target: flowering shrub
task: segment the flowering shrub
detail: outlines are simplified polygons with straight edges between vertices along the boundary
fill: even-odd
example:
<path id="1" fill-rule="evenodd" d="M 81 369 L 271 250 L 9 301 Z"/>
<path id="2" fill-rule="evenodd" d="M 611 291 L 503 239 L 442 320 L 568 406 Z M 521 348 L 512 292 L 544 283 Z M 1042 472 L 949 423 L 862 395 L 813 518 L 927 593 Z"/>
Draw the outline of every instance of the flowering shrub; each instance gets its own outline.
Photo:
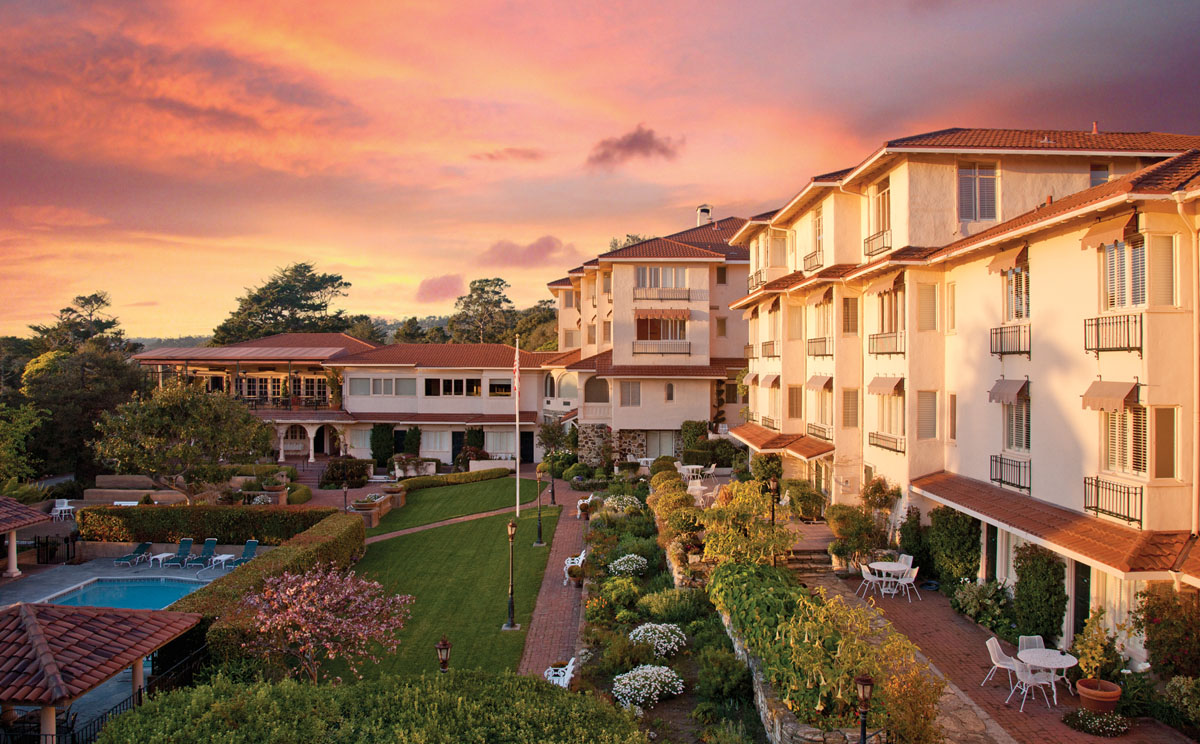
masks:
<path id="1" fill-rule="evenodd" d="M 1177 676 L 1200 677 L 1200 645 L 1195 638 L 1195 629 L 1200 623 L 1200 603 L 1195 596 L 1175 592 L 1170 585 L 1152 586 L 1138 594 L 1138 605 L 1131 618 L 1136 631 L 1144 634 L 1146 650 L 1158 676 L 1163 679 Z"/>
<path id="2" fill-rule="evenodd" d="M 628 511 L 642 508 L 642 502 L 635 497 L 627 494 L 622 494 L 609 497 L 603 501 L 606 508 L 621 511 Z"/>
<path id="3" fill-rule="evenodd" d="M 613 683 L 613 696 L 624 708 L 653 706 L 663 697 L 682 694 L 685 686 L 678 674 L 668 667 L 655 665 L 641 665 L 626 673 L 616 676 Z"/>
<path id="4" fill-rule="evenodd" d="M 251 505 L 259 506 L 272 504 L 274 500 L 272 497 L 266 494 L 260 494 L 255 496 L 251 502 Z"/>
<path id="5" fill-rule="evenodd" d="M 1200 681 L 1192 677 L 1177 676 L 1170 679 L 1166 688 L 1166 697 L 1168 701 L 1194 723 L 1200 723 Z"/>
<path id="6" fill-rule="evenodd" d="M 648 567 L 648 562 L 644 557 L 634 554 L 627 554 L 611 562 L 608 566 L 608 571 L 612 574 L 620 576 L 640 575 L 646 571 Z"/>
<path id="7" fill-rule="evenodd" d="M 686 636 L 678 625 L 666 623 L 645 623 L 633 629 L 629 634 L 629 640 L 636 643 L 647 643 L 653 648 L 656 656 L 664 658 L 674 655 L 686 645 Z"/>
<path id="8" fill-rule="evenodd" d="M 1115 713 L 1096 713 L 1083 709 L 1078 709 L 1063 716 L 1063 722 L 1071 728 L 1084 733 L 1102 737 L 1115 737 L 1120 736 L 1128 732 L 1130 727 L 1128 719 Z"/>
<path id="9" fill-rule="evenodd" d="M 610 602 L 602 596 L 598 595 L 594 595 L 587 600 L 585 607 L 585 618 L 588 623 L 598 623 L 603 624 L 612 618 L 612 607 Z"/>

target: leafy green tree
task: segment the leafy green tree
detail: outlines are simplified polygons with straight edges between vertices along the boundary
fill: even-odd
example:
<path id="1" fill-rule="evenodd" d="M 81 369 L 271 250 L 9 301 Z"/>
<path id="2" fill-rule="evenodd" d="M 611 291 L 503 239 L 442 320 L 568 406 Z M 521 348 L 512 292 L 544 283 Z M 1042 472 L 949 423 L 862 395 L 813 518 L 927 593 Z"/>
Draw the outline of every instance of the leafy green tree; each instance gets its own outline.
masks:
<path id="1" fill-rule="evenodd" d="M 569 449 L 569 437 L 560 421 L 546 421 L 539 425 L 537 436 L 537 442 L 547 454 L 557 451 Z"/>
<path id="2" fill-rule="evenodd" d="M 414 455 L 419 455 L 421 440 L 421 429 L 417 426 L 412 426 L 406 430 L 403 446 L 405 454 Z"/>
<path id="3" fill-rule="evenodd" d="M 84 342 L 92 341 L 95 346 L 131 353 L 138 351 L 142 346 L 125 340 L 117 318 L 106 313 L 106 309 L 112 305 L 108 292 L 98 291 L 89 295 L 79 295 L 74 298 L 71 305 L 60 310 L 51 325 L 29 325 L 35 335 L 32 341 L 32 350 L 38 354 L 54 351 L 76 351 Z"/>
<path id="4" fill-rule="evenodd" d="M 393 343 L 421 343 L 425 342 L 425 332 L 417 318 L 415 316 L 405 319 L 395 331 L 392 339 Z"/>
<path id="5" fill-rule="evenodd" d="M 29 405 L 18 407 L 11 407 L 0 404 L 0 481 L 6 481 L 10 479 L 27 479 L 36 474 L 28 450 L 28 444 L 32 434 L 42 422 L 42 412 Z"/>
<path id="6" fill-rule="evenodd" d="M 0 336 L 0 403 L 16 405 L 20 403 L 20 396 L 21 378 L 26 364 L 36 355 L 34 349 L 32 340 L 13 336 Z"/>
<path id="7" fill-rule="evenodd" d="M 378 323 L 366 315 L 353 316 L 353 322 L 346 328 L 345 333 L 355 338 L 365 341 L 381 344 L 386 343 L 386 335 Z"/>
<path id="8" fill-rule="evenodd" d="M 370 442 L 372 457 L 378 467 L 387 467 L 390 460 L 395 453 L 394 449 L 395 445 L 393 430 L 393 426 L 388 424 L 374 424 L 371 429 Z"/>
<path id="9" fill-rule="evenodd" d="M 609 250 L 615 250 L 637 244 L 651 238 L 649 236 L 638 234 L 627 234 L 623 239 L 615 237 L 610 239 Z"/>
<path id="10" fill-rule="evenodd" d="M 557 311 L 552 300 L 541 300 L 534 305 L 523 310 L 515 311 L 516 320 L 513 328 L 506 337 L 506 343 L 514 343 L 517 336 L 521 338 L 521 348 L 528 350 L 540 349 L 552 340 L 557 348 Z"/>
<path id="11" fill-rule="evenodd" d="M 513 305 L 505 292 L 510 286 L 506 280 L 498 278 L 476 279 L 470 282 L 468 294 L 459 297 L 455 303 L 456 314 L 451 317 L 449 324 L 451 339 L 457 343 L 496 343 L 503 342 L 512 321 Z"/>
<path id="12" fill-rule="evenodd" d="M 173 381 L 145 396 L 139 396 L 110 412 L 104 412 L 96 426 L 98 438 L 94 445 L 95 456 L 121 473 L 148 475 L 158 487 L 178 491 L 189 503 L 224 478 L 219 466 L 223 463 L 252 462 L 270 452 L 273 438 L 272 428 L 253 415 L 244 404 L 227 395 L 205 391 L 200 383 Z"/>
<path id="13" fill-rule="evenodd" d="M 330 305 L 333 300 L 344 296 L 351 285 L 338 274 L 316 272 L 313 263 L 300 262 L 278 270 L 262 286 L 250 289 L 238 301 L 238 307 L 214 331 L 212 344 L 223 345 L 289 332 L 345 332 L 359 317 L 349 315 L 343 310 L 331 311 Z"/>
<path id="14" fill-rule="evenodd" d="M 451 339 L 444 328 L 440 326 L 431 326 L 425 333 L 423 343 L 440 344 L 449 343 Z"/>

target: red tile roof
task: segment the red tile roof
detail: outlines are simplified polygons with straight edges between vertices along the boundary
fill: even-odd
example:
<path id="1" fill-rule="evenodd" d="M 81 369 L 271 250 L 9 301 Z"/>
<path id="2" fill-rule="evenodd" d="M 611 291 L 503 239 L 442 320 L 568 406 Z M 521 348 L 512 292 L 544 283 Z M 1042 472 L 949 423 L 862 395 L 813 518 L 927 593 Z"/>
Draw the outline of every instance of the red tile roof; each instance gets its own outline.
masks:
<path id="1" fill-rule="evenodd" d="M 340 347 L 349 352 L 361 351 L 380 347 L 382 344 L 362 340 L 344 333 L 283 333 L 262 338 L 245 341 L 227 345 L 227 347 L 262 347 L 266 348 L 281 347 L 299 348 L 314 347 Z"/>
<path id="2" fill-rule="evenodd" d="M 566 370 L 595 371 L 598 377 L 642 377 L 646 378 L 673 377 L 714 378 L 725 379 L 731 369 L 740 369 L 746 365 L 743 359 L 713 358 L 708 365 L 612 365 L 612 350 L 608 350 L 567 365 Z"/>
<path id="3" fill-rule="evenodd" d="M 547 286 L 550 287 L 569 287 L 573 286 L 572 281 L 569 277 L 564 277 L 548 283 Z"/>
<path id="4" fill-rule="evenodd" d="M 267 410 L 259 409 L 251 411 L 254 415 L 265 421 L 292 422 L 347 422 L 355 420 L 348 412 L 341 410 Z"/>
<path id="5" fill-rule="evenodd" d="M 335 365 L 394 365 L 439 368 L 494 369 L 512 368 L 515 347 L 505 344 L 427 344 L 405 343 L 383 346 L 369 351 L 338 358 Z M 530 352 L 521 350 L 521 369 L 539 369 L 544 359 L 549 357 L 547 352 Z"/>
<path id="6" fill-rule="evenodd" d="M 21 705 L 48 705 L 72 699 L 94 688 L 193 627 L 201 620 L 199 614 L 159 611 L 17 603 L 0 610 L 0 701 Z"/>
<path id="7" fill-rule="evenodd" d="M 748 248 L 740 246 L 730 246 L 727 241 L 745 224 L 746 220 L 738 217 L 728 217 L 674 233 L 664 237 L 672 240 L 723 254 L 727 260 L 749 260 Z"/>
<path id="8" fill-rule="evenodd" d="M 34 509 L 8 497 L 0 497 L 0 532 L 7 532 L 15 530 L 45 521 L 50 521 L 51 517 L 46 513 Z"/>
<path id="9" fill-rule="evenodd" d="M 554 356 L 547 359 L 542 362 L 543 367 L 553 367 L 566 366 L 578 361 L 581 357 L 581 349 L 576 348 L 565 352 L 559 352 Z"/>
<path id="10" fill-rule="evenodd" d="M 1100 132 L 1095 134 L 1084 130 L 1046 130 L 951 128 L 889 140 L 884 146 L 889 148 L 1005 149 L 1105 151 L 1180 153 L 1193 148 L 1200 148 L 1200 136 L 1157 132 Z"/>
<path id="11" fill-rule="evenodd" d="M 801 436 L 800 438 L 786 445 L 785 450 L 790 453 L 805 460 L 811 460 L 833 452 L 835 448 L 833 444 L 815 437 Z"/>
<path id="12" fill-rule="evenodd" d="M 1060 552 L 1071 552 L 1123 573 L 1168 571 L 1173 565 L 1189 536 L 1187 532 L 1163 532 L 1141 531 L 1006 490 L 991 484 L 944 471 L 912 480 L 912 486 L 940 501 L 984 517 L 1005 527 L 1031 536 Z"/>
<path id="13" fill-rule="evenodd" d="M 780 451 L 803 436 L 799 434 L 788 434 L 780 433 L 753 423 L 745 423 L 729 429 L 729 434 L 754 449 L 761 452 L 769 452 Z"/>
<path id="14" fill-rule="evenodd" d="M 654 238 L 604 253 L 598 257 L 602 260 L 650 259 L 675 259 L 720 260 L 724 258 L 724 254 L 718 251 L 689 244 L 666 238 Z"/>
<path id="15" fill-rule="evenodd" d="M 817 183 L 835 183 L 854 170 L 854 167 L 850 167 L 814 176 L 811 180 Z"/>

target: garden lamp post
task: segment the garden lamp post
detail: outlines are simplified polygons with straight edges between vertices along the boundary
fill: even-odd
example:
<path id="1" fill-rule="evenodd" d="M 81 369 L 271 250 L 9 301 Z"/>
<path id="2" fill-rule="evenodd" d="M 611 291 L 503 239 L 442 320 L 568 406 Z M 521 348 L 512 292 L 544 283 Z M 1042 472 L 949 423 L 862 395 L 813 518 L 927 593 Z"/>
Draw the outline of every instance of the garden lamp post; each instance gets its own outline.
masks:
<path id="1" fill-rule="evenodd" d="M 509 572 L 508 595 L 508 615 L 506 623 L 502 626 L 501 630 L 516 630 L 520 627 L 515 623 L 514 616 L 514 542 L 517 526 L 515 520 L 511 520 L 507 525 L 507 532 L 509 544 Z"/>
<path id="2" fill-rule="evenodd" d="M 542 532 L 542 524 L 540 511 L 541 507 L 541 480 L 542 474 L 540 470 L 535 470 L 537 486 L 537 537 L 535 542 L 533 543 L 533 547 L 544 547 Z"/>
<path id="3" fill-rule="evenodd" d="M 444 634 L 440 641 L 434 645 L 438 656 L 439 670 L 442 673 L 446 673 L 448 670 L 450 655 L 450 650 L 452 646 Z"/>
<path id="4" fill-rule="evenodd" d="M 552 468 L 548 471 L 550 484 L 550 501 L 551 505 L 556 505 L 555 492 L 555 479 L 553 475 L 553 472 Z"/>
<path id="5" fill-rule="evenodd" d="M 348 511 L 348 484 L 344 481 L 342 485 L 343 497 L 343 511 Z"/>
<path id="6" fill-rule="evenodd" d="M 859 704 L 860 728 L 860 744 L 866 744 L 867 740 L 867 717 L 869 705 L 873 690 L 874 682 L 873 678 L 869 674 L 858 675 L 854 680 L 856 686 Z"/>

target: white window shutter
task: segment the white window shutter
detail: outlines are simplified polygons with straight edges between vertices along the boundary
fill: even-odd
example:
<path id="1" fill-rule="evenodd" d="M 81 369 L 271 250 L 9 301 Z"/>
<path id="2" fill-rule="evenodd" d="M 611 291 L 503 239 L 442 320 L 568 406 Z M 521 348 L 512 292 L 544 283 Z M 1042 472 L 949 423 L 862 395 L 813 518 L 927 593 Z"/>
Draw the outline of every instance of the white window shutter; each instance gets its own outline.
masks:
<path id="1" fill-rule="evenodd" d="M 789 386 L 788 391 L 788 416 L 791 418 L 803 418 L 803 400 L 804 390 L 803 386 Z"/>
<path id="2" fill-rule="evenodd" d="M 995 220 L 997 215 L 995 181 L 994 170 L 989 167 L 979 166 L 980 174 L 978 178 L 978 220 Z M 986 172 L 990 170 L 990 174 Z"/>
<path id="3" fill-rule="evenodd" d="M 918 288 L 918 331 L 932 331 L 937 330 L 937 286 L 930 284 L 920 284 Z"/>
<path id="4" fill-rule="evenodd" d="M 859 425 L 859 393 L 858 389 L 843 389 L 842 416 L 842 428 L 857 428 Z"/>
<path id="5" fill-rule="evenodd" d="M 1147 450 L 1146 443 L 1147 425 L 1146 408 L 1138 406 L 1130 409 L 1131 419 L 1130 433 L 1131 437 L 1130 448 L 1130 467 L 1133 472 L 1140 474 L 1145 474 L 1147 467 Z"/>
<path id="6" fill-rule="evenodd" d="M 918 391 L 918 439 L 934 439 L 937 435 L 937 393 L 933 391 Z"/>
<path id="7" fill-rule="evenodd" d="M 1139 236 L 1131 239 L 1128 245 L 1129 255 L 1130 287 L 1130 304 L 1136 306 L 1144 305 L 1146 301 L 1146 278 L 1145 241 Z"/>
<path id="8" fill-rule="evenodd" d="M 1150 241 L 1149 255 L 1150 269 L 1149 273 L 1150 287 L 1150 304 L 1157 306 L 1175 306 L 1175 277 L 1173 240 L 1171 236 L 1151 236 Z"/>
<path id="9" fill-rule="evenodd" d="M 960 221 L 972 221 L 978 219 L 976 214 L 975 181 L 973 166 L 960 166 L 958 180 L 958 197 L 959 217 Z"/>

